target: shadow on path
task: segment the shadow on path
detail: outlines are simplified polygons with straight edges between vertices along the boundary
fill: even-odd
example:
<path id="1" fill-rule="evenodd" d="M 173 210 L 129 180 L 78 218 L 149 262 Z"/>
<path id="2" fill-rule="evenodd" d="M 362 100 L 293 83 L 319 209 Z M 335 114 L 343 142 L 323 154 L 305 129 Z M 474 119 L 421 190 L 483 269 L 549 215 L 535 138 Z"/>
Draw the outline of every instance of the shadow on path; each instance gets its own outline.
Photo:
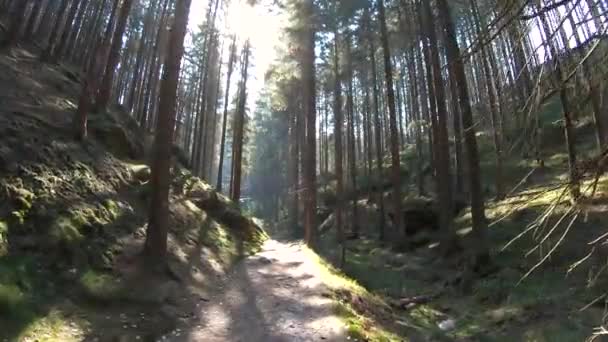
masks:
<path id="1" fill-rule="evenodd" d="M 235 267 L 215 293 L 211 294 L 207 301 L 198 306 L 196 316 L 183 326 L 163 337 L 167 341 L 203 341 L 208 342 L 241 341 L 245 342 L 302 341 L 347 341 L 343 322 L 334 313 L 334 305 L 332 300 L 322 296 L 327 292 L 322 282 L 318 265 L 310 261 L 301 244 L 285 244 L 272 240 L 267 242 L 260 254 L 245 260 Z"/>

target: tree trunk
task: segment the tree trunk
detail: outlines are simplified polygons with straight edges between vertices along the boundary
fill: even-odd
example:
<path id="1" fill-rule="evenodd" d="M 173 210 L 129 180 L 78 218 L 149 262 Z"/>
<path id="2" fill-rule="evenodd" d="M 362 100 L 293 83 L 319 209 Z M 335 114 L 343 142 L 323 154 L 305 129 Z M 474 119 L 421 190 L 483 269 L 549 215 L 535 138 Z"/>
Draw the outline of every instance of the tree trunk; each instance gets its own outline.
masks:
<path id="1" fill-rule="evenodd" d="M 357 237 L 359 233 L 359 223 L 357 205 L 358 200 L 357 183 L 357 177 L 355 139 L 355 130 L 353 88 L 353 66 L 350 35 L 347 34 L 346 39 L 346 51 L 347 63 L 346 61 L 348 83 L 347 100 L 348 132 L 349 136 L 348 141 L 348 150 L 349 158 L 348 158 L 350 170 L 352 199 L 352 225 L 351 229 L 354 237 Z"/>
<path id="2" fill-rule="evenodd" d="M 232 74 L 234 69 L 234 65 L 236 58 L 236 37 L 237 36 L 233 35 L 230 50 L 226 83 L 226 88 L 224 96 L 224 103 L 222 124 L 222 128 L 220 146 L 220 151 L 217 182 L 216 189 L 218 192 L 222 192 L 223 182 L 223 169 L 225 150 L 226 135 L 228 114 L 229 97 L 230 93 L 230 89 Z"/>
<path id="3" fill-rule="evenodd" d="M 392 195 L 393 207 L 393 211 L 395 219 L 395 228 L 399 234 L 405 235 L 402 211 L 402 199 L 400 158 L 399 149 L 399 134 L 397 124 L 397 116 L 395 106 L 395 99 L 393 83 L 393 68 L 391 62 L 391 56 L 388 39 L 388 33 L 385 15 L 385 11 L 384 0 L 379 0 L 379 18 L 381 33 L 381 40 L 383 49 L 385 69 L 385 76 L 389 114 L 390 136 L 390 146 L 392 166 L 392 174 L 393 190 Z"/>
<path id="4" fill-rule="evenodd" d="M 434 136 L 436 163 L 437 193 L 439 198 L 440 216 L 440 224 L 442 232 L 442 236 L 441 249 L 444 255 L 450 254 L 454 249 L 457 243 L 456 236 L 452 228 L 453 209 L 450 170 L 449 145 L 447 127 L 447 112 L 445 98 L 445 91 L 441 71 L 441 67 L 434 24 L 434 19 L 429 1 L 423 1 L 423 9 L 426 26 L 426 33 L 429 41 L 430 59 L 435 92 L 437 115 L 436 123 L 437 127 L 436 131 L 437 135 Z"/>
<path id="5" fill-rule="evenodd" d="M 54 50 L 57 38 L 60 33 L 64 23 L 64 17 L 68 10 L 70 2 L 69 0 L 63 0 L 60 5 L 57 16 L 50 35 L 46 48 L 43 52 L 41 56 L 41 60 L 47 60 L 51 57 Z M 72 1 L 78 1 L 74 0 Z"/>
<path id="6" fill-rule="evenodd" d="M 77 111 L 73 121 L 73 127 L 75 138 L 80 141 L 87 139 L 87 126 L 88 114 L 91 109 L 92 101 L 98 89 L 99 79 L 102 77 L 106 62 L 109 47 L 106 43 L 102 42 L 100 46 L 98 47 L 94 58 L 88 68 L 79 100 Z"/>
<path id="7" fill-rule="evenodd" d="M 249 60 L 251 50 L 249 42 L 247 40 L 243 49 L 243 60 L 241 80 L 238 103 L 234 126 L 232 173 L 231 199 L 238 205 L 241 193 L 242 169 L 243 147 L 245 116 L 247 97 L 247 87 Z"/>
<path id="8" fill-rule="evenodd" d="M 3 42 L 0 43 L 0 47 L 4 48 L 14 46 L 20 39 L 22 30 L 23 22 L 26 18 L 25 17 L 29 3 L 29 1 L 25 0 L 19 0 L 19 2 L 15 8 L 11 15 L 12 19 L 11 19 L 7 34 Z"/>
<path id="9" fill-rule="evenodd" d="M 502 139 L 498 121 L 499 120 L 498 113 L 497 97 L 495 85 L 489 63 L 489 55 L 487 47 L 481 47 L 481 59 L 484 76 L 485 74 L 486 87 L 488 95 L 488 100 L 490 111 L 490 115 L 493 134 L 493 139 L 495 154 L 495 184 L 496 198 L 500 200 L 504 198 L 504 191 L 502 175 Z M 485 23 L 482 23 L 475 0 L 471 0 L 471 6 L 473 13 L 473 18 L 477 31 L 480 36 L 485 37 L 486 33 L 484 27 Z"/>
<path id="10" fill-rule="evenodd" d="M 564 124 L 564 132 L 566 140 L 566 145 L 568 157 L 569 169 L 570 193 L 573 200 L 577 200 L 580 196 L 580 181 L 576 166 L 577 160 L 575 137 L 575 133 L 572 120 L 572 108 L 567 92 L 567 81 L 565 79 L 558 51 L 551 39 L 546 41 L 555 65 L 555 74 L 561 102 L 563 110 Z M 548 21 L 544 12 L 541 12 L 539 17 L 546 37 L 551 37 L 550 27 Z M 537 10 L 540 11 L 540 5 L 537 5 Z"/>
<path id="11" fill-rule="evenodd" d="M 374 43 L 374 37 L 371 36 L 371 19 L 369 14 L 369 10 L 366 6 L 364 15 L 366 26 L 366 33 L 369 46 L 370 61 L 372 78 L 373 92 L 374 127 L 375 125 L 374 133 L 376 152 L 376 159 L 377 177 L 376 182 L 377 188 L 377 200 L 379 208 L 379 222 L 378 226 L 379 232 L 379 240 L 385 240 L 385 210 L 382 181 L 384 180 L 382 164 L 383 164 L 382 143 L 382 131 L 379 106 L 380 104 L 377 73 L 376 55 L 375 57 L 376 49 Z"/>
<path id="12" fill-rule="evenodd" d="M 155 142 L 155 150 L 150 183 L 152 191 L 147 235 L 144 249 L 144 253 L 151 265 L 160 267 L 166 262 L 167 246 L 167 239 L 169 220 L 169 201 L 171 157 L 171 149 L 173 145 L 173 138 L 175 122 L 175 107 L 181 62 L 184 50 L 184 41 L 187 25 L 191 0 L 177 0 L 175 12 L 175 18 L 172 28 L 170 42 L 168 46 L 168 56 L 161 85 L 159 111 L 161 115 L 157 126 Z"/>
<path id="13" fill-rule="evenodd" d="M 316 143 L 317 139 L 316 132 L 316 107 L 315 48 L 314 5 L 313 0 L 305 0 L 304 7 L 305 29 L 305 36 L 303 66 L 303 107 L 306 118 L 306 140 L 307 140 L 305 164 L 305 184 L 306 194 L 304 226 L 305 228 L 305 240 L 309 247 L 314 246 L 316 237 L 316 197 L 317 193 L 316 184 Z"/>
<path id="14" fill-rule="evenodd" d="M 474 246 L 472 264 L 473 268 L 478 268 L 489 262 L 489 255 L 488 246 L 485 235 L 487 224 L 485 214 L 485 207 L 481 184 L 481 174 L 478 150 L 476 138 L 476 131 L 473 119 L 464 64 L 460 54 L 460 49 L 457 42 L 456 33 L 450 14 L 447 0 L 437 0 L 438 10 L 441 25 L 445 34 L 445 40 L 447 57 L 449 65 L 449 72 L 454 73 L 459 91 L 459 99 L 462 118 L 467 156 L 467 171 L 471 204 L 471 209 L 473 236 L 476 241 L 472 246 Z"/>
<path id="15" fill-rule="evenodd" d="M 120 54 L 123 42 L 122 38 L 125 32 L 128 18 L 134 0 L 124 0 L 117 21 L 113 37 L 106 68 L 95 103 L 96 111 L 106 111 L 110 100 L 116 68 L 120 60 Z"/>
<path id="16" fill-rule="evenodd" d="M 50 55 L 53 61 L 56 62 L 69 42 L 69 38 L 71 34 L 77 27 L 73 25 L 78 11 L 79 6 L 86 6 L 86 1 L 78 0 L 73 0 L 69 10 L 67 16 L 63 31 L 55 49 L 50 51 Z"/>
<path id="17" fill-rule="evenodd" d="M 334 61 L 333 65 L 334 71 L 334 132 L 335 154 L 336 195 L 335 220 L 337 239 L 341 245 L 344 240 L 343 215 L 343 159 L 342 132 L 343 124 L 342 101 L 340 65 L 339 44 L 339 35 L 337 27 L 334 32 Z"/>

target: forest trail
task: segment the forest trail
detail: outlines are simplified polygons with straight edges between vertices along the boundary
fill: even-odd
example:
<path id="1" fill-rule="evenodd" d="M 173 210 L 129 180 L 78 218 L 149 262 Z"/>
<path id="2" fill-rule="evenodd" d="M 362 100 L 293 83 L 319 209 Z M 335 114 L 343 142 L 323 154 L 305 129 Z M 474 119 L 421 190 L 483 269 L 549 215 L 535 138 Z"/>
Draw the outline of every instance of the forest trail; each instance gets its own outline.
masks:
<path id="1" fill-rule="evenodd" d="M 209 342 L 222 341 L 272 342 L 283 341 L 344 341 L 348 340 L 343 321 L 335 314 L 334 303 L 327 295 L 328 291 L 322 280 L 320 265 L 311 260 L 302 243 L 285 243 L 270 239 L 265 244 L 261 252 L 240 262 L 226 278 L 214 294 L 210 295 L 208 302 L 201 302 L 198 311 L 185 327 L 179 328 L 164 336 L 164 341 L 205 341 Z"/>

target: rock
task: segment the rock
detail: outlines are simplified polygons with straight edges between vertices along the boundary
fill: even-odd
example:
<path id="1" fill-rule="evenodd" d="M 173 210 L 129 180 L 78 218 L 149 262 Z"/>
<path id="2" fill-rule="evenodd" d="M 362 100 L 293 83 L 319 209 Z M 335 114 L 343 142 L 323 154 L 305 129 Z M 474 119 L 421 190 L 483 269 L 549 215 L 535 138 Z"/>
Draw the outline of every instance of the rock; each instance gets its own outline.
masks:
<path id="1" fill-rule="evenodd" d="M 435 200 L 424 197 L 405 198 L 402 206 L 403 210 L 403 218 L 407 237 L 408 236 L 412 236 L 424 231 L 437 231 L 440 227 L 439 221 L 440 209 Z M 455 217 L 459 215 L 466 206 L 466 202 L 459 199 L 455 199 L 452 215 Z M 392 224 L 394 221 L 394 213 L 390 212 L 387 214 Z"/>
<path id="2" fill-rule="evenodd" d="M 131 170 L 133 178 L 141 183 L 146 183 L 150 180 L 151 174 L 151 170 L 149 166 L 145 165 L 139 165 L 131 168 Z"/>
<path id="3" fill-rule="evenodd" d="M 191 197 L 193 198 L 192 201 L 196 206 L 203 210 L 208 211 L 218 210 L 220 207 L 220 202 L 216 192 L 212 190 L 206 191 L 197 191 L 190 194 Z"/>
<path id="4" fill-rule="evenodd" d="M 443 321 L 438 324 L 439 329 L 443 331 L 449 331 L 453 330 L 456 326 L 456 322 L 452 319 L 448 319 Z"/>

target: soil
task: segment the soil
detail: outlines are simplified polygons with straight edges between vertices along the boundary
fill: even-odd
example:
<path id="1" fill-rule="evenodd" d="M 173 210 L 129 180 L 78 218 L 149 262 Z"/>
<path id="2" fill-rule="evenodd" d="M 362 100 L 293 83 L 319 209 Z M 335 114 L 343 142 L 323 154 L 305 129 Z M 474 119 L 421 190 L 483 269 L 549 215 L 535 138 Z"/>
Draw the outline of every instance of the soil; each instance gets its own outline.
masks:
<path id="1" fill-rule="evenodd" d="M 200 297 L 194 315 L 173 331 L 160 338 L 166 341 L 201 341 L 210 342 L 231 341 L 264 342 L 287 341 L 344 341 L 348 340 L 344 323 L 335 313 L 333 300 L 327 297 L 328 290 L 322 280 L 320 266 L 310 259 L 306 253 L 303 245 L 299 243 L 285 243 L 270 239 L 265 244 L 261 252 L 240 262 L 210 293 Z"/>

